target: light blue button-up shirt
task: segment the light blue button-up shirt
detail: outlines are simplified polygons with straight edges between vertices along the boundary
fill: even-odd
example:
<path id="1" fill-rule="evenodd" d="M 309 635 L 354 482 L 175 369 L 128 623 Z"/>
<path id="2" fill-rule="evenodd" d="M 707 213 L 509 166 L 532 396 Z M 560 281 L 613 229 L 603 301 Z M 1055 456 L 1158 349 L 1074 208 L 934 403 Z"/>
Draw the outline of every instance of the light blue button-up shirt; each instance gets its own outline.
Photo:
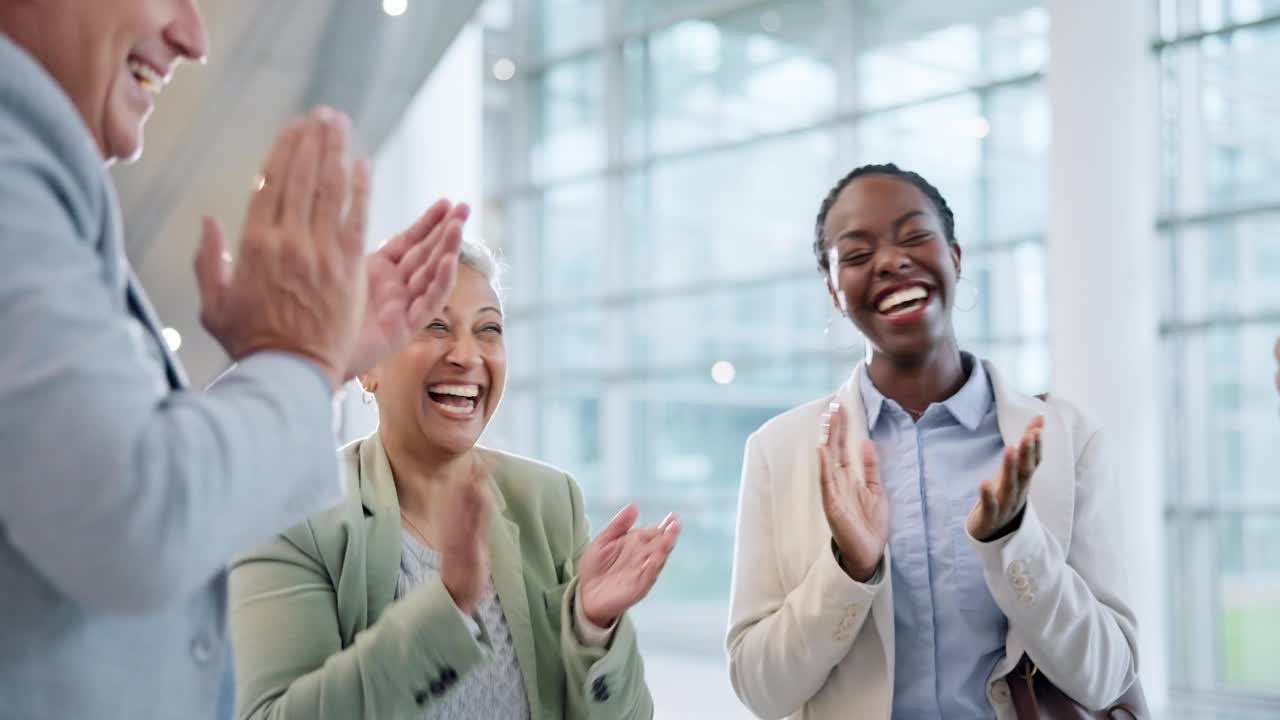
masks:
<path id="1" fill-rule="evenodd" d="M 966 354 L 964 360 L 972 368 L 965 385 L 947 401 L 930 405 L 918 422 L 875 388 L 865 367 L 859 380 L 871 436 L 880 459 L 881 479 L 890 503 L 890 552 L 893 558 L 891 575 L 895 622 L 895 680 L 893 718 L 964 720 L 995 717 L 987 696 L 987 680 L 1003 654 L 1008 623 L 986 587 L 982 564 L 966 536 L 965 521 L 976 501 L 981 482 L 995 475 L 1004 447 L 997 425 L 994 397 L 987 373 L 980 362 Z"/>

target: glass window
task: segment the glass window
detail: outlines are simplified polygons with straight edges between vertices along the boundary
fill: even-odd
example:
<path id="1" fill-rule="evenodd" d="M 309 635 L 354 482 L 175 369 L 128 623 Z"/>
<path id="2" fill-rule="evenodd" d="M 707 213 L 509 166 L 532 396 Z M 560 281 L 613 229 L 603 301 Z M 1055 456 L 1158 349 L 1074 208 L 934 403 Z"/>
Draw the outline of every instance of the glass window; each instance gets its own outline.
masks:
<path id="1" fill-rule="evenodd" d="M 1195 214 L 1222 207 L 1245 207 L 1280 201 L 1280 134 L 1275 131 L 1275 109 L 1280 100 L 1280 23 L 1249 29 L 1240 29 L 1224 35 L 1214 35 L 1166 49 L 1163 54 L 1166 127 L 1164 156 L 1169 183 L 1164 194 L 1164 213 L 1178 215 Z"/>
<path id="2" fill-rule="evenodd" d="M 700 14 L 699 10 L 705 11 L 705 6 L 709 5 L 711 0 L 626 0 L 622 3 L 624 26 L 628 29 L 636 29 L 667 21 L 674 17 L 692 14 Z"/>
<path id="3" fill-rule="evenodd" d="M 603 79 L 602 61 L 598 56 L 591 57 L 555 64 L 530 77 L 534 125 L 532 146 L 529 153 L 530 175 L 535 182 L 587 172 L 602 167 L 605 157 Z"/>
<path id="4" fill-rule="evenodd" d="M 989 94 L 980 104 L 990 129 L 977 122 L 974 132 L 982 136 L 986 167 L 985 178 L 978 178 L 986 209 L 986 227 L 983 237 L 966 237 L 962 241 L 968 248 L 977 243 L 998 243 L 1042 235 L 1047 215 L 1049 150 L 1049 110 L 1043 87 L 1038 83 L 1003 88 Z"/>
<path id="5" fill-rule="evenodd" d="M 635 287 L 669 286 L 727 278 L 742 278 L 787 271 L 817 270 L 811 251 L 813 218 L 832 183 L 847 170 L 836 164 L 833 134 L 819 130 L 717 152 L 700 153 L 687 158 L 660 162 L 628 176 L 624 201 L 627 217 L 624 230 L 631 271 L 628 281 Z"/>
<path id="6" fill-rule="evenodd" d="M 531 26 L 531 44 L 533 52 L 539 56 L 552 56 L 580 49 L 589 45 L 597 44 L 602 40 L 605 28 L 604 19 L 606 0 L 532 0 L 530 4 L 534 20 Z"/>
<path id="7" fill-rule="evenodd" d="M 1278 402 L 1274 392 L 1275 362 L 1270 351 L 1280 333 L 1280 320 L 1247 325 L 1227 324 L 1198 332 L 1177 333 L 1169 339 L 1167 352 L 1179 385 L 1168 406 L 1172 423 L 1169 500 L 1178 503 L 1202 504 L 1229 501 L 1235 503 L 1267 502 L 1280 503 L 1280 486 L 1276 485 L 1274 468 L 1280 465 L 1280 447 L 1276 442 Z"/>
<path id="8" fill-rule="evenodd" d="M 528 382 L 536 379 L 540 372 L 538 361 L 539 343 L 537 326 L 539 321 L 528 312 L 507 307 L 503 326 L 504 340 L 506 349 L 508 382 L 515 383 Z"/>
<path id="9" fill-rule="evenodd" d="M 748 287 L 653 299 L 635 303 L 629 309 L 625 323 L 630 342 L 629 364 L 636 366 L 703 366 L 709 371 L 714 362 L 724 361 L 737 364 L 805 353 L 816 354 L 826 352 L 828 341 L 823 329 L 832 312 L 829 296 L 821 278 L 815 271 L 796 280 Z"/>
<path id="10" fill-rule="evenodd" d="M 717 386 L 705 372 L 678 374 L 634 386 L 632 468 L 631 494 L 643 508 L 652 508 L 655 521 L 666 511 L 676 511 L 682 519 L 681 551 L 670 558 L 662 579 L 636 615 L 647 631 L 658 632 L 665 645 L 696 652 L 710 661 L 722 662 L 724 629 L 731 575 L 738 488 L 746 438 L 767 420 L 803 401 L 811 400 L 834 387 L 828 362 L 785 359 L 742 368 L 732 383 Z M 672 627 L 671 617 L 682 618 Z"/>
<path id="11" fill-rule="evenodd" d="M 938 186 L 956 215 L 967 292 L 954 318 L 963 347 L 994 361 L 1017 388 L 1040 392 L 1049 386 L 1044 254 L 1049 120 L 1040 74 L 1046 57 L 1047 15 L 1036 0 L 971 3 L 851 3 L 828 0 L 531 0 L 518 4 L 510 37 L 530 39 L 537 66 L 498 86 L 485 134 L 492 137 L 486 181 L 514 267 L 509 332 L 512 397 L 495 424 L 494 442 L 563 467 L 582 483 L 589 522 L 598 531 L 627 500 L 639 502 L 643 522 L 659 522 L 668 510 L 681 514 L 684 535 L 654 591 L 635 611 L 659 718 L 747 718 L 729 685 L 723 647 L 741 466 L 745 439 L 771 417 L 833 391 L 864 355 L 864 343 L 849 322 L 835 315 L 812 252 L 814 217 L 831 186 L 857 164 L 889 161 L 919 172 Z"/>
<path id="12" fill-rule="evenodd" d="M 1019 341 L 1047 337 L 1047 318 L 1044 246 L 1036 239 L 1010 245 L 979 247 L 963 253 L 961 263 L 961 279 L 956 295 L 956 307 L 953 317 L 958 335 L 962 338 L 995 338 L 1007 341 Z"/>
<path id="13" fill-rule="evenodd" d="M 986 230 L 980 202 L 979 183 L 981 178 L 982 142 L 990 131 L 990 122 L 982 115 L 980 98 L 972 93 L 869 116 L 855 128 L 859 164 L 870 162 L 893 162 L 905 169 L 919 172 L 938 188 L 955 214 L 957 236 L 963 244 L 983 242 Z"/>
<path id="14" fill-rule="evenodd" d="M 539 420 L 542 430 L 540 458 L 568 471 L 580 485 L 586 498 L 603 495 L 606 490 L 602 483 L 601 396 L 600 387 L 575 383 L 571 385 L 555 384 L 545 389 L 542 395 Z M 592 524 L 598 529 L 604 525 Z"/>
<path id="15" fill-rule="evenodd" d="M 1036 3 L 993 3 L 990 9 L 958 5 L 938 6 L 934 12 L 920 13 L 918 5 L 885 3 L 882 11 L 861 19 L 854 31 L 862 51 L 857 62 L 859 106 L 868 107 L 895 105 L 989 83 L 995 80 L 1037 72 L 1046 61 L 1048 24 L 1047 13 Z"/>
<path id="16" fill-rule="evenodd" d="M 1280 692 L 1280 674 L 1275 672 L 1276 648 L 1280 646 L 1280 557 L 1273 550 L 1280 546 L 1280 514 L 1230 513 L 1219 520 L 1219 548 L 1221 565 L 1218 595 L 1222 685 L 1231 689 Z"/>
<path id="17" fill-rule="evenodd" d="M 597 305 L 580 310 L 548 311 L 540 319 L 538 331 L 542 339 L 542 372 L 544 377 L 567 379 L 592 371 L 600 371 L 606 364 L 607 339 L 605 313 Z"/>
<path id="18" fill-rule="evenodd" d="M 824 5 L 812 2 L 787 2 L 709 20 L 689 19 L 628 44 L 624 50 L 627 94 L 628 157 L 666 153 L 716 141 L 736 140 L 758 134 L 812 123 L 834 112 L 836 88 L 835 72 L 828 61 L 831 29 L 824 21 Z"/>
<path id="19" fill-rule="evenodd" d="M 537 227 L 542 253 L 542 295 L 544 299 L 576 298 L 600 292 L 604 267 L 602 258 L 605 241 L 605 186 L 599 179 L 574 183 L 555 185 L 542 192 L 537 208 Z"/>
<path id="20" fill-rule="evenodd" d="M 1160 27 L 1162 39 L 1170 39 L 1203 31 L 1211 31 L 1238 24 L 1262 21 L 1280 15 L 1280 0 L 1160 0 Z"/>
<path id="21" fill-rule="evenodd" d="M 1279 75 L 1280 3 L 1263 0 L 1170 0 L 1161 3 L 1161 35 L 1172 44 L 1159 48 L 1162 92 L 1161 205 L 1165 267 L 1163 335 L 1167 361 L 1167 487 L 1170 576 L 1172 675 L 1174 686 L 1197 692 L 1241 692 L 1260 697 L 1280 697 L 1280 681 L 1272 670 L 1280 637 L 1280 565 L 1272 548 L 1280 546 L 1280 493 L 1273 481 L 1280 457 L 1275 430 L 1278 404 L 1273 388 L 1276 369 L 1271 350 L 1280 331 L 1280 214 L 1273 209 L 1280 195 L 1280 140 L 1271 125 Z"/>
<path id="22" fill-rule="evenodd" d="M 1176 259 L 1173 276 L 1168 288 L 1167 306 L 1169 319 L 1176 322 L 1193 322 L 1252 315 L 1262 312 L 1280 313 L 1280 213 L 1249 213 L 1227 221 L 1181 225 L 1170 235 L 1170 248 Z M 1280 171 L 1275 177 L 1280 182 Z"/>

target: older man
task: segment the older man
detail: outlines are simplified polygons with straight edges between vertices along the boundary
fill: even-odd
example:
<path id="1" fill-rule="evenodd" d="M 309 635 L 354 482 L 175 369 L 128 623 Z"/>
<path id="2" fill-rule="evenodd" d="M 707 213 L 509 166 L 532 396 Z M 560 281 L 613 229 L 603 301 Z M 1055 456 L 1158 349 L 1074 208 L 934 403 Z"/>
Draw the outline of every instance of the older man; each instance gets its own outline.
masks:
<path id="1" fill-rule="evenodd" d="M 375 256 L 363 257 L 368 168 L 362 160 L 346 171 L 347 120 L 336 112 L 321 109 L 284 130 L 263 170 L 266 183 L 251 201 L 235 268 L 225 265 L 218 223 L 206 220 L 197 267 L 205 324 L 238 364 L 205 393 L 188 392 L 181 367 L 160 340 L 158 323 L 125 258 L 117 203 L 104 165 L 139 154 L 143 122 L 176 63 L 207 54 L 206 30 L 193 0 L 0 0 L 0 345 L 0 716 L 25 720 L 63 718 L 195 719 L 213 717 L 227 657 L 225 565 L 234 554 L 340 499 L 344 490 L 332 449 L 331 400 L 335 387 L 402 345 L 452 288 L 465 207 L 440 202 Z"/>

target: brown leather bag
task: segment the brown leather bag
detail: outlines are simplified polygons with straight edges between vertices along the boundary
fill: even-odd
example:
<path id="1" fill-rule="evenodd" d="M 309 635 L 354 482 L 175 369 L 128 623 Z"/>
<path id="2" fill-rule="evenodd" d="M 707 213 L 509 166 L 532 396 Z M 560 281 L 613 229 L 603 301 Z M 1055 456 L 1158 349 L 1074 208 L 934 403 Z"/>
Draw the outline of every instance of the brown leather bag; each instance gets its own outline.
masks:
<path id="1" fill-rule="evenodd" d="M 1006 678 L 1018 720 L 1150 720 L 1151 715 L 1138 679 L 1113 705 L 1099 711 L 1090 711 L 1066 695 L 1039 672 L 1032 661 L 1025 654 L 1020 663 Z"/>

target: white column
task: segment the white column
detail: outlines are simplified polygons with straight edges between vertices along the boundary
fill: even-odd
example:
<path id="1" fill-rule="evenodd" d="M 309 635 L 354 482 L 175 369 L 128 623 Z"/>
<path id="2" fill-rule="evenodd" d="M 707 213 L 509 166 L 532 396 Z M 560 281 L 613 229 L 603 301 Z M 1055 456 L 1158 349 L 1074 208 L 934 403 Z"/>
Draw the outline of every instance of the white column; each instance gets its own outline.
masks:
<path id="1" fill-rule="evenodd" d="M 1155 33 L 1154 1 L 1050 0 L 1050 54 L 1047 78 L 1052 120 L 1048 262 L 1052 391 L 1074 401 L 1103 425 L 1118 503 L 1110 520 L 1122 526 L 1123 542 L 1114 550 L 1125 558 L 1130 578 L 1128 592 L 1140 622 L 1140 673 L 1156 717 L 1162 716 L 1168 693 L 1167 668 L 1166 588 L 1164 571 L 1162 374 L 1164 365 L 1159 346 L 1157 293 L 1163 265 L 1155 239 L 1155 204 L 1157 189 L 1158 99 L 1156 65 L 1149 45 Z"/>

